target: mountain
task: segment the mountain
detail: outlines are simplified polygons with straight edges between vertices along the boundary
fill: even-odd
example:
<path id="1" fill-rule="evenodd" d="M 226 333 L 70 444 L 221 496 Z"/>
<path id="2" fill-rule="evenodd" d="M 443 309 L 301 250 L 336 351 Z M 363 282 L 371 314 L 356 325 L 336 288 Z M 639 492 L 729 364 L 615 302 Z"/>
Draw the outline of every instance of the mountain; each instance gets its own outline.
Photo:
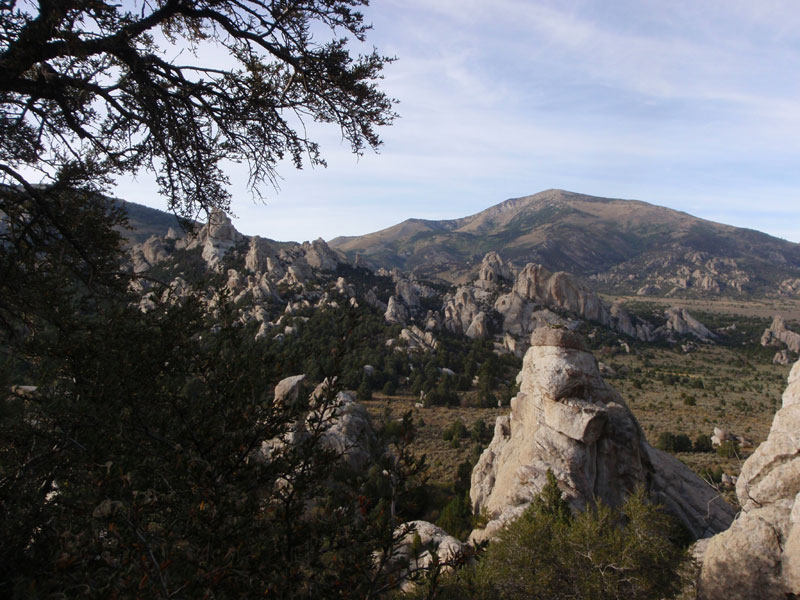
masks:
<path id="1" fill-rule="evenodd" d="M 128 216 L 129 224 L 133 229 L 122 231 L 124 237 L 134 243 L 142 243 L 153 235 L 165 236 L 170 228 L 182 229 L 178 219 L 174 214 L 131 202 L 117 199 L 116 202 L 123 207 Z"/>
<path id="2" fill-rule="evenodd" d="M 441 221 L 410 219 L 392 227 L 363 236 L 334 238 L 329 245 L 354 259 L 357 255 L 372 267 L 399 268 L 421 277 L 461 282 L 474 278 L 483 255 L 493 250 L 519 268 L 530 262 L 540 263 L 552 271 L 569 271 L 591 281 L 600 292 L 663 295 L 695 295 L 718 294 L 735 295 L 777 293 L 781 282 L 800 276 L 800 245 L 756 231 L 720 224 L 667 208 L 640 201 L 604 198 L 558 190 L 547 190 L 531 196 L 510 199 L 468 217 Z"/>

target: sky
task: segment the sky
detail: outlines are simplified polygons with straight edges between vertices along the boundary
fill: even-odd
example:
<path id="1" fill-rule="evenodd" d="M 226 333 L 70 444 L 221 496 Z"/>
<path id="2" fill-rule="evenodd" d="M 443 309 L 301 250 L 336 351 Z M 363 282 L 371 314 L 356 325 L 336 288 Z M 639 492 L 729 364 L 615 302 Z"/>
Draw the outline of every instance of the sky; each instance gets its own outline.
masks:
<path id="1" fill-rule="evenodd" d="M 367 54 L 375 45 L 382 54 L 398 57 L 385 71 L 381 89 L 398 100 L 396 124 L 380 131 L 384 143 L 378 152 L 355 157 L 334 126 L 314 130 L 329 167 L 297 170 L 282 165 L 280 189 L 264 188 L 265 201 L 255 200 L 245 185 L 247 177 L 241 166 L 231 165 L 234 224 L 243 233 L 276 239 L 300 241 L 370 233 L 410 218 L 447 219 L 471 215 L 506 199 L 555 188 L 599 196 L 642 200 L 720 222 L 755 229 L 800 243 L 800 4 L 795 0 L 558 0 L 374 0 L 363 12 L 373 25 L 366 44 L 352 49 Z M 166 204 L 147 175 L 118 182 L 116 196 L 162 209 Z"/>

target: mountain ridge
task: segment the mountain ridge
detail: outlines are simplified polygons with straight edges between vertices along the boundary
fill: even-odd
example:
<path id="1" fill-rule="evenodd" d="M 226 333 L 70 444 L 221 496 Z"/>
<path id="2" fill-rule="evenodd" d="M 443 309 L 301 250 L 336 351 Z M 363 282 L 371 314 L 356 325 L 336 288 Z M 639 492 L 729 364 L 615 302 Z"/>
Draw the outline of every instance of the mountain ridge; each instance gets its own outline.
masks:
<path id="1" fill-rule="evenodd" d="M 364 262 L 374 267 L 397 268 L 410 271 L 417 276 L 459 283 L 474 277 L 480 259 L 486 252 L 495 251 L 518 266 L 537 261 L 554 271 L 565 270 L 593 280 L 599 290 L 630 294 L 650 287 L 663 295 L 691 289 L 691 293 L 768 293 L 784 280 L 800 274 L 800 245 L 757 231 L 714 222 L 679 211 L 638 200 L 606 198 L 552 189 L 532 195 L 509 199 L 469 216 L 445 220 L 408 219 L 394 226 L 362 236 L 336 237 L 328 243 L 351 258 L 359 255 Z M 651 277 L 642 276 L 647 270 L 654 271 Z"/>

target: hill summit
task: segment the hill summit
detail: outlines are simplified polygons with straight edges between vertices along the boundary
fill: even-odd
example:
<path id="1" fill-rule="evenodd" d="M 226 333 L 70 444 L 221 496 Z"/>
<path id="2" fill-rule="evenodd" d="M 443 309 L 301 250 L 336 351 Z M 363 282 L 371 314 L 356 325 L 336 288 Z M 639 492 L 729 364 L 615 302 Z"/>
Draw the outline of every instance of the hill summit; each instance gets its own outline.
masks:
<path id="1" fill-rule="evenodd" d="M 646 295 L 770 295 L 780 293 L 781 284 L 800 275 L 800 245 L 756 231 L 712 222 L 678 211 L 636 200 L 610 199 L 554 189 L 523 197 L 510 199 L 473 215 L 451 220 L 409 219 L 390 228 L 362 236 L 334 238 L 330 246 L 373 267 L 398 268 L 422 277 L 458 283 L 474 279 L 483 256 L 492 250 L 518 267 L 534 261 L 553 271 L 569 271 L 590 281 L 598 291 Z"/>

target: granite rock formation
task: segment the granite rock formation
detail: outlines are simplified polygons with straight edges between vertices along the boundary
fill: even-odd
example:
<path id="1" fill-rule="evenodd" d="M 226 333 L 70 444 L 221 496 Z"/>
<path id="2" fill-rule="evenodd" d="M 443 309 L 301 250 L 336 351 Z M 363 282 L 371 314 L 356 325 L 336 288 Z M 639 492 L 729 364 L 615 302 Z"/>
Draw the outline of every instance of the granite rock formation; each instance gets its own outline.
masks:
<path id="1" fill-rule="evenodd" d="M 518 377 L 520 391 L 511 402 L 511 414 L 497 418 L 493 440 L 481 456 L 472 473 L 470 496 L 475 513 L 486 512 L 490 520 L 486 527 L 473 532 L 472 537 L 479 540 L 492 537 L 505 523 L 519 516 L 545 484 L 547 470 L 553 471 L 565 496 L 575 509 L 581 509 L 598 499 L 612 506 L 620 506 L 626 495 L 639 486 L 645 486 L 651 497 L 662 504 L 698 539 L 726 529 L 735 513 L 710 487 L 675 458 L 649 446 L 638 423 L 617 391 L 603 380 L 594 357 L 586 351 L 580 336 L 565 329 L 540 328 L 535 331 Z"/>
<path id="2" fill-rule="evenodd" d="M 782 316 L 776 314 L 771 324 L 762 334 L 761 343 L 762 346 L 779 346 L 785 344 L 788 349 L 796 353 L 800 352 L 800 334 L 792 331 L 786 328 L 785 322 Z"/>
<path id="3" fill-rule="evenodd" d="M 783 600 L 800 596 L 800 495 L 800 360 L 791 370 L 782 400 L 782 408 L 776 413 L 768 437 L 745 462 L 736 484 L 736 491 L 742 510 L 729 529 L 711 538 L 704 551 L 700 581 L 699 599 L 708 600 L 758 598 L 762 600 Z"/>

